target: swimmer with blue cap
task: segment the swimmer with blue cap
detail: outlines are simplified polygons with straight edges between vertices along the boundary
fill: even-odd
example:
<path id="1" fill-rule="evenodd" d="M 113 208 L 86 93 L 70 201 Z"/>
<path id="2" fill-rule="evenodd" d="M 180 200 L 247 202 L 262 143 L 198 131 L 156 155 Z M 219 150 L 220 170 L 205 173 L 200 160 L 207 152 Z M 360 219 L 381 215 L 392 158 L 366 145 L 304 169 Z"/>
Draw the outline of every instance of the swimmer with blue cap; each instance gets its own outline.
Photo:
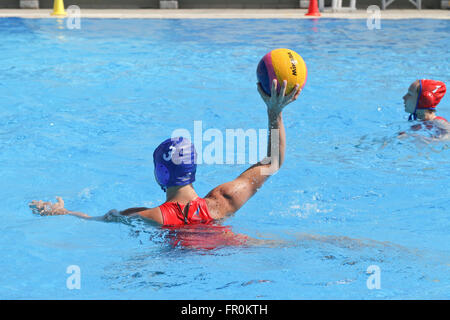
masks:
<path id="1" fill-rule="evenodd" d="M 273 80 L 270 96 L 266 94 L 258 82 L 258 91 L 267 106 L 267 111 L 269 123 L 269 133 L 267 157 L 263 160 L 253 165 L 232 181 L 220 185 L 213 189 L 203 198 L 198 196 L 193 186 L 196 176 L 197 166 L 196 162 L 197 156 L 194 145 L 187 139 L 182 137 L 177 137 L 165 140 L 155 150 L 153 154 L 155 179 L 166 194 L 166 201 L 159 206 L 151 208 L 142 207 L 130 208 L 119 212 L 112 210 L 102 217 L 93 217 L 81 212 L 71 211 L 65 208 L 63 198 L 57 197 L 57 203 L 38 201 L 32 201 L 29 205 L 33 212 L 42 215 L 74 215 L 82 218 L 100 220 L 111 220 L 115 217 L 142 217 L 163 226 L 174 226 L 196 224 L 200 223 L 207 224 L 226 217 L 240 209 L 257 191 L 271 175 L 277 171 L 284 161 L 286 144 L 286 139 L 282 116 L 283 108 L 297 99 L 301 91 L 298 84 L 290 94 L 286 95 L 287 80 L 283 81 L 280 92 L 277 92 L 277 81 Z"/>

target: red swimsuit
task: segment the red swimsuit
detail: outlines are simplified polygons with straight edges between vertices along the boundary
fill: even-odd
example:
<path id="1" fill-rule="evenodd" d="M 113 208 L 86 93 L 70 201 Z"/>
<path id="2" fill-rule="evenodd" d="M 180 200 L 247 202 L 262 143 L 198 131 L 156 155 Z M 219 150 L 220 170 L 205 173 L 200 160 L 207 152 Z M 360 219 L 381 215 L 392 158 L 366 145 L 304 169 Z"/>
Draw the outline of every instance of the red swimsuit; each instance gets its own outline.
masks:
<path id="1" fill-rule="evenodd" d="M 175 202 L 167 202 L 159 206 L 162 215 L 163 221 L 163 226 L 172 225 L 182 225 L 202 223 L 206 224 L 212 222 L 214 219 L 211 218 L 205 199 L 199 197 L 189 202 L 187 205 L 183 205 Z M 185 209 L 185 206 L 190 206 L 189 207 Z"/>
<path id="2" fill-rule="evenodd" d="M 182 205 L 175 202 L 167 202 L 159 206 L 163 219 L 163 228 L 169 230 L 167 236 L 170 244 L 174 247 L 180 247 L 198 249 L 204 249 L 209 250 L 224 246 L 238 246 L 245 245 L 248 240 L 247 236 L 239 234 L 234 234 L 229 227 L 213 224 L 214 219 L 210 215 L 205 199 L 199 197 L 191 201 L 186 205 Z"/>
<path id="3" fill-rule="evenodd" d="M 434 120 L 442 120 L 446 122 L 448 122 L 445 118 L 438 116 L 436 116 Z"/>
<path id="4" fill-rule="evenodd" d="M 430 130 L 433 129 L 434 126 L 433 126 L 431 121 L 424 121 L 425 125 L 426 128 Z M 421 124 L 418 124 L 411 126 L 411 128 L 413 131 L 417 131 L 422 129 L 422 125 Z M 448 123 L 448 122 L 445 118 L 438 116 L 437 116 L 432 120 L 440 120 Z"/>

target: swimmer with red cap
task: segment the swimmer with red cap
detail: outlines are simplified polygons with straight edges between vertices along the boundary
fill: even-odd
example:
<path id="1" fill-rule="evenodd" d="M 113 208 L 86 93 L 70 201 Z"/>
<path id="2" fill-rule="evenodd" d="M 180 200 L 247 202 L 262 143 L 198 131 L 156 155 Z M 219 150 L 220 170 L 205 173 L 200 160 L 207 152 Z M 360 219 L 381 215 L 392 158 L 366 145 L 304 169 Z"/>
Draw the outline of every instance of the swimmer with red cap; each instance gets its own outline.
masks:
<path id="1" fill-rule="evenodd" d="M 405 109 L 405 112 L 410 113 L 409 121 L 416 120 L 426 122 L 424 126 L 430 130 L 433 126 L 433 122 L 438 122 L 448 124 L 448 121 L 444 118 L 436 115 L 436 107 L 446 93 L 446 86 L 444 82 L 434 80 L 422 79 L 413 82 L 410 86 L 407 93 L 403 97 Z M 420 130 L 423 126 L 420 124 L 416 124 L 410 128 L 415 131 Z M 402 132 L 398 135 L 404 136 L 406 132 Z"/>
<path id="2" fill-rule="evenodd" d="M 32 201 L 29 205 L 33 212 L 42 215 L 74 215 L 82 218 L 108 221 L 125 216 L 132 217 L 142 217 L 163 226 L 177 226 L 199 224 L 207 224 L 226 217 L 237 211 L 251 198 L 270 176 L 276 172 L 284 161 L 286 139 L 282 116 L 282 111 L 285 106 L 297 99 L 301 91 L 298 84 L 290 94 L 285 95 L 287 84 L 286 80 L 282 83 L 280 92 L 278 93 L 276 80 L 272 82 L 271 95 L 267 95 L 258 82 L 258 91 L 266 104 L 269 123 L 268 153 L 265 159 L 253 165 L 232 181 L 220 185 L 213 189 L 203 198 L 198 196 L 193 186 L 196 174 L 196 152 L 193 144 L 186 138 L 178 137 L 165 140 L 155 150 L 153 154 L 155 179 L 166 194 L 166 201 L 157 207 L 149 208 L 144 207 L 130 208 L 119 212 L 112 210 L 103 216 L 93 217 L 81 212 L 71 211 L 65 208 L 63 198 L 57 197 L 57 203 L 38 201 Z"/>

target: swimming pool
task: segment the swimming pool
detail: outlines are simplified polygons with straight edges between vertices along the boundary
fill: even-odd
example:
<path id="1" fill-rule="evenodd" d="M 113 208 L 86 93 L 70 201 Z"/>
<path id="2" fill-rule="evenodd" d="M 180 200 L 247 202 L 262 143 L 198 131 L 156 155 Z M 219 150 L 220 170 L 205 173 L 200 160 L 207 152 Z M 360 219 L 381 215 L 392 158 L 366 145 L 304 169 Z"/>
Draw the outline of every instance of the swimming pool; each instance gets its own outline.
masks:
<path id="1" fill-rule="evenodd" d="M 412 20 L 382 21 L 382 29 L 368 30 L 365 20 L 145 20 L 83 19 L 80 30 L 70 30 L 57 20 L 0 19 L 0 145 L 2 220 L 1 228 L 0 297 L 4 299 L 450 299 L 449 142 L 424 144 L 417 141 L 395 139 L 396 133 L 409 127 L 401 98 L 412 81 L 418 78 L 435 78 L 448 82 L 449 65 L 450 20 Z M 287 136 L 287 152 L 284 166 L 242 209 L 224 223 L 235 231 L 257 238 L 283 240 L 284 245 L 243 247 L 229 246 L 208 250 L 173 248 L 167 244 L 165 231 L 137 220 L 130 224 L 87 221 L 68 216 L 42 217 L 33 215 L 26 204 L 33 199 L 53 200 L 58 195 L 65 199 L 67 208 L 95 215 L 135 206 L 154 206 L 164 201 L 164 194 L 153 179 L 152 151 L 177 128 L 193 129 L 194 121 L 201 120 L 204 129 L 266 128 L 265 106 L 256 92 L 256 65 L 269 49 L 289 47 L 302 55 L 308 67 L 308 81 L 298 101 L 288 106 L 284 114 Z M 235 177 L 249 165 L 204 165 L 199 166 L 195 188 L 202 197 L 213 187 Z M 81 271 L 81 289 L 69 290 L 66 285 L 69 265 L 78 265 Z M 368 267 L 379 266 L 382 289 L 367 289 Z M 448 93 L 440 103 L 439 114 L 450 117 Z"/>

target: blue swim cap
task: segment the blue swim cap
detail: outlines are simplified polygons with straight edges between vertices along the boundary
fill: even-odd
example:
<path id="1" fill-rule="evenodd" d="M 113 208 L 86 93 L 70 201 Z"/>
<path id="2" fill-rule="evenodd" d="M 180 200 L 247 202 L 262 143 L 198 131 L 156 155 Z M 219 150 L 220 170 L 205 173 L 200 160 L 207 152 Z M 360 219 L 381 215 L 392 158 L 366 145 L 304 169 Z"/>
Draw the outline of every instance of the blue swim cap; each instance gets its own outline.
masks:
<path id="1" fill-rule="evenodd" d="M 189 184 L 195 181 L 196 165 L 197 156 L 194 145 L 187 139 L 182 137 L 176 137 L 165 140 L 157 147 L 153 154 L 154 163 L 155 167 L 154 171 L 156 180 L 163 190 L 166 191 L 168 187 L 177 186 L 181 186 Z"/>

